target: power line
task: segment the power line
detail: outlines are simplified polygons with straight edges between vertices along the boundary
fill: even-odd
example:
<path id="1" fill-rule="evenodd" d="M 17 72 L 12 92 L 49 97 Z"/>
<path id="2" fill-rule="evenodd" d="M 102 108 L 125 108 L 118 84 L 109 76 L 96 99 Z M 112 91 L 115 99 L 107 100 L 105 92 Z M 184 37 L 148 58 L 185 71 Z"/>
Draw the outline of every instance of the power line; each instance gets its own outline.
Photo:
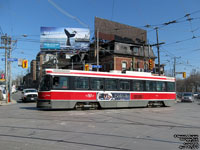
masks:
<path id="1" fill-rule="evenodd" d="M 200 36 L 194 36 L 194 37 L 181 40 L 170 43 L 164 45 L 166 46 L 174 44 L 182 43 L 183 42 L 195 39 L 200 38 Z"/>
<path id="2" fill-rule="evenodd" d="M 185 22 L 197 19 L 200 19 L 199 17 L 195 18 L 188 18 L 188 16 L 192 15 L 193 14 L 200 13 L 200 10 L 198 10 L 187 14 L 182 17 L 175 19 L 170 20 L 170 21 L 159 24 L 151 25 L 148 24 L 142 27 L 151 28 L 156 28 L 154 27 L 160 28 L 164 26 L 166 26 L 172 24 Z M 186 18 L 187 16 L 187 19 L 184 18 Z M 185 20 L 182 20 L 183 19 Z"/>
<path id="3" fill-rule="evenodd" d="M 76 20 L 77 22 L 85 27 L 89 28 L 89 26 L 81 21 L 80 19 L 70 14 L 64 10 L 51 0 L 48 0 L 49 3 L 53 6 L 59 11 L 63 14 L 67 16 L 67 17 L 71 17 L 69 18 Z"/>
<path id="4" fill-rule="evenodd" d="M 114 14 L 114 10 L 115 0 L 113 0 L 112 6 L 112 10 L 111 21 L 113 18 Z"/>

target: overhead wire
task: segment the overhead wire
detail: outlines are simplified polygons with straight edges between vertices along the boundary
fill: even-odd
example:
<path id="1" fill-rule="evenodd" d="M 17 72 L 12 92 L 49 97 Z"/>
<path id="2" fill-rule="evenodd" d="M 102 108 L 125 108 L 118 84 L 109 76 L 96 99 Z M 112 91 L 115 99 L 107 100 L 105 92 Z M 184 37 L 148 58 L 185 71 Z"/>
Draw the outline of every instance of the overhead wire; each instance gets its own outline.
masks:
<path id="1" fill-rule="evenodd" d="M 112 9 L 111 20 L 113 20 L 114 12 L 114 10 L 115 0 L 113 0 L 112 5 Z"/>
<path id="2" fill-rule="evenodd" d="M 89 28 L 89 26 L 81 21 L 79 18 L 72 15 L 66 11 L 64 10 L 51 0 L 48 0 L 49 3 L 53 6 L 59 11 L 66 16 L 71 18 L 72 19 L 76 20 L 78 23 L 85 27 Z"/>

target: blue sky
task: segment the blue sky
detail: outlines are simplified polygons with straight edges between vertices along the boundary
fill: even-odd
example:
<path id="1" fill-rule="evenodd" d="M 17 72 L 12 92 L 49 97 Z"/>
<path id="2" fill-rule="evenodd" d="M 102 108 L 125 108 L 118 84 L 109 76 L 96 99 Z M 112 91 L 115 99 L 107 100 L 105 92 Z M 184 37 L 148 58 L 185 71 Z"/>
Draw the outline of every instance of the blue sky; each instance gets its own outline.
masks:
<path id="1" fill-rule="evenodd" d="M 200 70 L 199 64 L 200 56 L 200 0 L 166 0 L 168 1 L 160 0 L 48 0 L 0 0 L 0 26 L 3 32 L 6 33 L 14 39 L 18 40 L 17 44 L 12 53 L 12 57 L 19 58 L 24 58 L 30 61 L 35 58 L 40 49 L 40 26 L 53 27 L 85 28 L 84 24 L 90 27 L 91 36 L 94 36 L 94 20 L 95 16 L 147 30 L 148 40 L 150 44 L 156 44 L 156 33 L 154 29 L 155 27 L 159 27 L 158 34 L 159 32 L 159 42 L 166 42 L 160 47 L 161 63 L 166 64 L 166 70 L 170 71 L 173 67 L 173 63 L 174 57 L 178 57 L 176 66 L 177 72 L 181 72 L 186 71 L 188 75 L 193 69 Z M 13 62 L 12 66 L 13 76 L 26 73 L 28 71 L 17 66 L 17 62 Z M 61 8 L 64 12 L 60 11 L 56 8 L 50 2 L 54 3 Z M 177 22 L 162 26 L 162 24 L 175 20 Z M 4 62 L 1 61 L 0 70 L 4 70 Z M 81 23 L 69 16 L 69 14 L 79 19 Z M 3 58 L 4 51 L 0 50 L 0 58 Z M 144 28 L 146 24 L 151 25 L 151 28 Z M 157 56 L 157 50 L 155 46 L 154 52 Z M 27 35 L 27 37 L 22 37 L 23 33 Z M 191 22 L 187 20 L 191 18 Z"/>

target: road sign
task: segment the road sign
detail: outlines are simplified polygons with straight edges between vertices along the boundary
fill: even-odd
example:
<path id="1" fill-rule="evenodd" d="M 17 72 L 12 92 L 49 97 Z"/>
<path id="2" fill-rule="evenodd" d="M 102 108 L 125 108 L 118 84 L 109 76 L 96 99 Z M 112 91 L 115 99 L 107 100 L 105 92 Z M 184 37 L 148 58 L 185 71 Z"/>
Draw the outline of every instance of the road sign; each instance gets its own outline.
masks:
<path id="1" fill-rule="evenodd" d="M 18 61 L 18 59 L 16 58 L 7 58 L 7 61 Z M 3 61 L 5 61 L 5 58 L 0 59 Z"/>
<path id="2" fill-rule="evenodd" d="M 92 68 L 102 68 L 102 65 L 92 65 Z"/>

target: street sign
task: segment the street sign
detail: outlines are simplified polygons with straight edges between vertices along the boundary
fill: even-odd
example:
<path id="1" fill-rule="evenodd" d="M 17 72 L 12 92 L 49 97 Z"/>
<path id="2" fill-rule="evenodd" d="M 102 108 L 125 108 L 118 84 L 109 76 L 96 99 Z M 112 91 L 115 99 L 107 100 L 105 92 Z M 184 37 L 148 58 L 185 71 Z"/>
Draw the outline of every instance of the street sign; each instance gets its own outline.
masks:
<path id="1" fill-rule="evenodd" d="M 18 61 L 18 59 L 16 58 L 7 58 L 7 61 Z M 3 61 L 5 61 L 5 58 L 0 59 Z"/>
<path id="2" fill-rule="evenodd" d="M 102 68 L 102 65 L 92 65 L 92 68 Z"/>

